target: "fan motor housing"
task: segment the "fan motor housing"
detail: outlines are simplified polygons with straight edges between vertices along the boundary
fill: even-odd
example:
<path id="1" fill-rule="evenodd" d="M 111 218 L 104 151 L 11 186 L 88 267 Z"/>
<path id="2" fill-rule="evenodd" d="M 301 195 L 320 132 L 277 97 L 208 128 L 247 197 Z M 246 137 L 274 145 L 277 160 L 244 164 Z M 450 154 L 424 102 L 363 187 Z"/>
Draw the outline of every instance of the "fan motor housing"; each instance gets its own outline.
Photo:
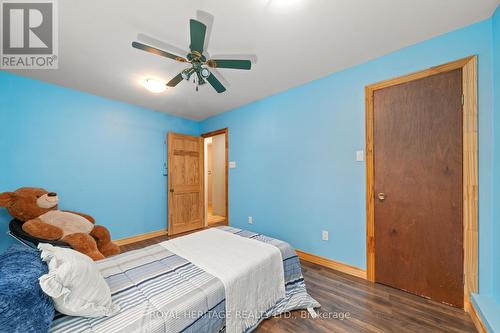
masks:
<path id="1" fill-rule="evenodd" d="M 202 54 L 196 51 L 193 51 L 187 55 L 187 59 L 192 62 L 196 62 L 203 63 L 206 61 L 206 57 Z"/>

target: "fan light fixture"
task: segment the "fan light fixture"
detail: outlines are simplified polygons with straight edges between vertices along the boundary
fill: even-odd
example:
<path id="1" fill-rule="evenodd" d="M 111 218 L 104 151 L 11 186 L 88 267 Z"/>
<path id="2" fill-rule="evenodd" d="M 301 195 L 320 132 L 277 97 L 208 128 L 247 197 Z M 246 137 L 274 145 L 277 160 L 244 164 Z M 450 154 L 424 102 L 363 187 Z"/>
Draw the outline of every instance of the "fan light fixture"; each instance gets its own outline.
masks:
<path id="1" fill-rule="evenodd" d="M 147 89 L 151 92 L 156 93 L 160 93 L 165 91 L 166 89 L 166 84 L 165 82 L 161 80 L 148 78 L 144 81 L 144 85 L 146 89 Z"/>
<path id="2" fill-rule="evenodd" d="M 182 78 L 185 80 L 189 80 L 191 76 L 195 71 L 196 70 L 192 68 L 188 68 L 188 69 L 183 70 L 181 73 Z"/>
<path id="3" fill-rule="evenodd" d="M 210 75 L 210 71 L 208 69 L 203 67 L 200 72 L 200 75 L 205 79 L 209 77 Z"/>

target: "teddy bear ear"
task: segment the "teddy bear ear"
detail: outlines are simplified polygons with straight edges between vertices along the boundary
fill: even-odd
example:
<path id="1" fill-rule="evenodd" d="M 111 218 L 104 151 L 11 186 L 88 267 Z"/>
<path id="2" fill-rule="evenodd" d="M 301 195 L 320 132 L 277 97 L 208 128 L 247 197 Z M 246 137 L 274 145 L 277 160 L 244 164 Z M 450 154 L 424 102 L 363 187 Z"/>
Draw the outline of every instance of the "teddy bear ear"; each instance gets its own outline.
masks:
<path id="1" fill-rule="evenodd" d="M 2 192 L 4 193 L 0 193 L 0 207 L 4 207 L 7 208 L 10 204 L 14 196 L 14 193 L 12 192 Z"/>

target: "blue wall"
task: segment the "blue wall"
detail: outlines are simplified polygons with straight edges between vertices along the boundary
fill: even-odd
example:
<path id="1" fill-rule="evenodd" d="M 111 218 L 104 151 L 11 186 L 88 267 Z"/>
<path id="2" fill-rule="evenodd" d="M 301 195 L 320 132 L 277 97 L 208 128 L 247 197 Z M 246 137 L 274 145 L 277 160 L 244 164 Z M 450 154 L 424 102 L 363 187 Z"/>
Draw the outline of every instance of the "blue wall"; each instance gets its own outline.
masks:
<path id="1" fill-rule="evenodd" d="M 361 65 L 351 68 L 229 112 L 212 117 L 202 122 L 202 132 L 224 127 L 229 127 L 229 159 L 237 162 L 237 168 L 230 170 L 230 200 L 229 205 L 230 223 L 234 226 L 256 230 L 289 241 L 297 248 L 362 268 L 366 268 L 365 162 L 355 162 L 355 151 L 365 148 L 364 87 L 369 84 L 475 54 L 479 56 L 479 129 L 480 151 L 479 155 L 480 209 L 480 289 L 490 293 L 492 286 L 492 181 L 492 40 L 491 19 L 476 24 L 401 50 Z M 321 230 L 329 230 L 330 241 L 321 241 Z M 254 216 L 254 225 L 247 224 L 247 216 Z"/>
<path id="2" fill-rule="evenodd" d="M 369 84 L 472 55 L 478 55 L 479 68 L 479 293 L 472 298 L 490 331 L 499 331 L 500 257 L 500 142 L 500 38 L 500 8 L 493 18 L 403 49 L 388 55 L 242 107 L 210 118 L 202 122 L 202 132 L 229 127 L 229 159 L 237 162 L 237 169 L 230 169 L 229 188 L 230 200 L 229 205 L 230 223 L 235 226 L 265 233 L 290 242 L 297 248 L 362 268 L 366 267 L 365 163 L 355 162 L 355 151 L 364 149 L 365 137 L 365 118 L 364 87 Z M 330 241 L 321 241 L 321 229 L 330 231 Z M 254 225 L 247 224 L 247 216 L 253 216 Z M 493 75 L 495 79 L 495 94 L 493 83 Z M 496 141 L 492 137 L 495 129 Z"/>
<path id="3" fill-rule="evenodd" d="M 115 239 L 165 228 L 167 219 L 166 206 L 166 177 L 162 177 L 166 148 L 164 144 L 167 131 L 195 134 L 199 134 L 199 123 L 171 116 L 123 103 L 29 79 L 0 71 L 0 191 L 13 190 L 21 186 L 38 186 L 60 193 L 60 208 L 85 212 L 94 216 L 99 224 L 107 226 Z M 6 234 L 9 215 L 4 209 L 0 209 L 0 253 L 12 241 Z"/>
<path id="4" fill-rule="evenodd" d="M 494 291 L 497 302 L 500 302 L 500 6 L 496 11 L 493 17 L 493 35 L 494 79 L 494 163 L 494 229 L 493 239 L 494 237 L 495 250 L 494 251 L 495 255 L 493 259 L 494 265 Z"/>
<path id="5" fill-rule="evenodd" d="M 480 293 L 473 298 L 484 318 L 497 317 L 500 300 L 500 124 L 500 9 L 493 18 L 432 39 L 242 107 L 210 118 L 198 123 L 126 104 L 0 72 L 0 192 L 28 185 L 45 187 L 61 194 L 61 208 L 82 211 L 95 216 L 98 222 L 109 227 L 115 239 L 164 228 L 166 224 L 166 180 L 162 173 L 166 148 L 163 144 L 167 130 L 191 134 L 229 127 L 229 160 L 237 162 L 237 168 L 229 170 L 229 209 L 231 225 L 262 232 L 290 242 L 297 248 L 362 268 L 366 268 L 365 162 L 355 162 L 355 151 L 365 149 L 364 87 L 369 84 L 475 54 L 479 56 L 479 239 L 479 271 Z M 0 210 L 0 252 L 11 241 L 5 234 L 9 217 L 5 210 Z M 321 229 L 330 231 L 330 241 L 321 241 Z M 253 216 L 254 225 L 247 224 L 247 216 Z"/>

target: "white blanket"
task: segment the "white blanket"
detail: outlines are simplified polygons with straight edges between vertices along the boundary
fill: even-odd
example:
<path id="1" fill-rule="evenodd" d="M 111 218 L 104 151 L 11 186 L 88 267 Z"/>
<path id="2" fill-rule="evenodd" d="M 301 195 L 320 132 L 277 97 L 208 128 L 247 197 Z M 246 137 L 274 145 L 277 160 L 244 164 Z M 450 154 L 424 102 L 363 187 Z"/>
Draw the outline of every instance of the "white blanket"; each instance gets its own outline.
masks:
<path id="1" fill-rule="evenodd" d="M 202 269 L 220 279 L 225 286 L 226 306 L 226 333 L 239 333 L 256 324 L 263 313 L 275 304 L 280 299 L 285 297 L 285 291 L 283 265 L 281 253 L 277 247 L 259 241 L 242 237 L 220 230 L 212 228 L 161 243 L 168 250 L 188 260 Z"/>

